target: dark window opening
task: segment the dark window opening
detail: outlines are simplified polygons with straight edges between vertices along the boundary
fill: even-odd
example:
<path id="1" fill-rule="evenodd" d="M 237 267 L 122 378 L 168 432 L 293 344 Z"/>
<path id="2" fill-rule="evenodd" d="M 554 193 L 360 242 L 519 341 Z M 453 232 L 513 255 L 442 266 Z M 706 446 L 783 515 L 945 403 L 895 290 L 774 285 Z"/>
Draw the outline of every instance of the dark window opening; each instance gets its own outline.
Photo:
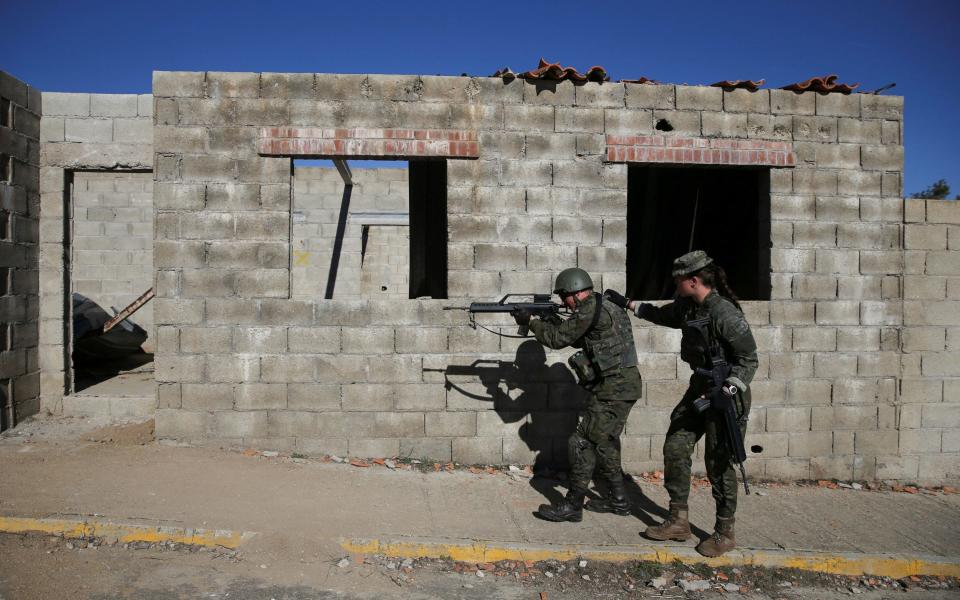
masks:
<path id="1" fill-rule="evenodd" d="M 703 249 L 726 271 L 729 284 L 736 294 L 743 300 L 770 300 L 770 226 L 769 169 L 660 167 L 636 165 L 629 168 L 628 183 L 627 296 L 635 299 L 656 300 L 673 298 L 675 288 L 671 274 L 672 260 L 692 249 Z"/>
<path id="2" fill-rule="evenodd" d="M 13 404 L 13 397 L 10 389 L 12 384 L 9 379 L 0 380 L 0 431 L 4 431 L 15 424 L 15 412 Z"/>
<path id="3" fill-rule="evenodd" d="M 12 160 L 10 156 L 5 154 L 0 154 L 0 182 L 8 183 L 12 181 Z"/>
<path id="4" fill-rule="evenodd" d="M 447 173 L 445 160 L 422 161 L 409 161 L 410 266 L 409 298 L 427 297 L 439 299 L 447 299 Z"/>
<path id="5" fill-rule="evenodd" d="M 12 127 L 12 106 L 9 100 L 5 98 L 0 98 L 0 126 L 7 127 Z"/>

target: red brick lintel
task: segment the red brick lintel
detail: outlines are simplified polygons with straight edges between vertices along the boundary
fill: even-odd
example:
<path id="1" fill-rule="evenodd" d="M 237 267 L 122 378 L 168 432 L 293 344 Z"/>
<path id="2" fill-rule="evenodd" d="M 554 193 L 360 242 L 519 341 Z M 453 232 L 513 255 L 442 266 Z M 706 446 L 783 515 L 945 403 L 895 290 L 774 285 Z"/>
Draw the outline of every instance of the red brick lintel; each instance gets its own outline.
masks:
<path id="1" fill-rule="evenodd" d="M 620 163 L 665 163 L 682 164 L 793 167 L 796 163 L 796 158 L 791 144 L 786 142 L 755 140 L 740 140 L 705 138 L 684 138 L 655 135 L 643 136 L 615 135 L 607 135 L 606 161 Z"/>
<path id="2" fill-rule="evenodd" d="M 479 144 L 476 131 L 464 130 L 435 130 L 413 129 L 277 127 L 260 129 L 259 153 L 263 155 L 298 156 L 322 156 L 356 158 L 421 157 L 470 159 L 479 157 Z"/>

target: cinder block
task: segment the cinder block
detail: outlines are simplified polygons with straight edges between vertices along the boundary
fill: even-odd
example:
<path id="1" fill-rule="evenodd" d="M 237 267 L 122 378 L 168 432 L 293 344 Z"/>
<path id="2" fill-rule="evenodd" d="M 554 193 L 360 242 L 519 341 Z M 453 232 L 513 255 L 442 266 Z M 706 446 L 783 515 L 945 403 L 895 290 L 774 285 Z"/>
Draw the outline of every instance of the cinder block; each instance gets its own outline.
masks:
<path id="1" fill-rule="evenodd" d="M 161 439 L 197 440 L 205 437 L 207 432 L 209 413 L 203 412 L 190 412 L 182 410 L 172 410 L 158 409 L 154 416 L 156 438 Z"/>
<path id="2" fill-rule="evenodd" d="M 278 98 L 282 99 L 303 98 L 314 98 L 314 74 L 310 73 L 262 73 L 260 77 L 260 96 L 264 98 Z"/>
<path id="3" fill-rule="evenodd" d="M 747 114 L 705 112 L 701 114 L 702 126 L 702 136 L 707 137 L 742 138 L 747 138 Z"/>
<path id="4" fill-rule="evenodd" d="M 65 117 L 59 117 L 49 116 L 41 119 L 40 142 L 62 142 L 65 138 Z M 41 191 L 48 191 L 43 189 L 43 185 L 41 181 Z"/>
<path id="5" fill-rule="evenodd" d="M 921 429 L 901 429 L 899 432 L 899 452 L 903 454 L 924 454 L 937 453 L 941 452 L 941 433 L 939 430 Z"/>
<path id="6" fill-rule="evenodd" d="M 676 104 L 678 110 L 723 111 L 723 90 L 720 88 L 700 86 L 676 86 Z"/>
<path id="7" fill-rule="evenodd" d="M 260 73 L 215 72 L 206 72 L 206 94 L 211 98 L 232 97 L 257 98 L 260 93 Z"/>
<path id="8" fill-rule="evenodd" d="M 770 323 L 774 325 L 813 325 L 816 321 L 816 304 L 812 302 L 801 302 L 790 301 L 786 302 L 770 302 Z"/>
<path id="9" fill-rule="evenodd" d="M 816 114 L 821 115 L 851 117 L 860 117 L 860 94 L 842 94 L 832 93 L 830 94 L 810 94 L 816 97 Z"/>
<path id="10" fill-rule="evenodd" d="M 836 298 L 837 292 L 837 280 L 835 276 L 825 275 L 796 275 L 793 279 L 793 297 L 797 299 L 831 299 Z"/>
<path id="11" fill-rule="evenodd" d="M 768 360 L 770 365 L 771 379 L 782 380 L 788 380 L 798 378 L 808 378 L 813 377 L 814 372 L 813 361 L 813 355 L 809 353 L 792 353 L 784 354 L 772 353 L 768 355 Z"/>
<path id="12" fill-rule="evenodd" d="M 898 302 L 894 301 L 889 302 L 881 301 L 865 301 L 861 303 L 861 309 L 860 320 L 863 325 L 900 325 L 903 321 L 902 305 Z"/>
<path id="13" fill-rule="evenodd" d="M 865 119 L 883 119 L 897 121 L 903 120 L 903 102 L 904 100 L 902 96 L 889 96 L 873 94 L 857 94 L 854 96 L 859 97 L 861 105 L 861 116 Z"/>
<path id="14" fill-rule="evenodd" d="M 905 378 L 900 381 L 900 401 L 904 403 L 940 403 L 943 399 L 943 382 L 939 380 Z M 920 427 L 919 420 L 915 426 Z"/>
<path id="15" fill-rule="evenodd" d="M 205 74 L 201 72 L 175 72 L 153 71 L 153 96 L 158 97 L 202 97 L 204 93 L 204 86 Z"/>
<path id="16" fill-rule="evenodd" d="M 454 461 L 464 464 L 496 465 L 503 463 L 502 440 L 498 438 L 455 438 L 452 442 L 452 456 Z"/>
<path id="17" fill-rule="evenodd" d="M 322 411 L 337 411 L 341 409 L 341 386 L 336 384 L 292 383 L 287 385 L 287 400 L 288 408 L 295 410 Z"/>
<path id="18" fill-rule="evenodd" d="M 898 441 L 898 432 L 895 430 L 883 430 L 869 431 L 855 431 L 855 452 L 860 455 L 871 456 L 882 455 L 889 452 L 891 448 L 897 447 Z"/>
<path id="19" fill-rule="evenodd" d="M 777 116 L 766 114 L 755 114 L 751 113 L 747 115 L 747 126 L 749 138 L 753 138 L 788 141 L 792 139 L 792 117 L 788 116 Z"/>
<path id="20" fill-rule="evenodd" d="M 895 394 L 895 383 L 893 379 L 862 378 L 862 379 L 841 377 L 834 382 L 833 393 L 833 404 L 873 404 L 893 402 Z"/>
<path id="21" fill-rule="evenodd" d="M 362 384 L 357 383 L 342 386 L 342 405 L 344 411 L 387 411 L 392 409 L 394 405 L 394 398 L 393 387 L 388 384 Z"/>
<path id="22" fill-rule="evenodd" d="M 903 330 L 903 352 L 943 352 L 946 347 L 946 330 L 942 327 L 908 327 Z"/>
<path id="23" fill-rule="evenodd" d="M 826 143 L 834 143 L 838 141 L 838 123 L 837 118 L 833 117 L 811 116 L 795 116 L 793 119 L 793 139 L 799 141 L 806 141 Z"/>
<path id="24" fill-rule="evenodd" d="M 946 275 L 955 276 L 960 275 L 960 253 L 949 251 L 932 251 L 927 254 L 927 273 L 931 275 Z"/>
<path id="25" fill-rule="evenodd" d="M 696 111 L 655 110 L 653 114 L 654 128 L 658 131 L 667 131 L 667 124 L 670 128 L 671 135 L 687 137 L 697 137 L 701 135 L 701 113 Z"/>
<path id="26" fill-rule="evenodd" d="M 527 248 L 523 246 L 508 246 L 497 244 L 476 244 L 475 249 L 475 257 L 474 268 L 486 270 L 523 270 L 526 266 L 526 256 Z"/>
<path id="27" fill-rule="evenodd" d="M 586 83 L 575 87 L 575 101 L 578 106 L 601 107 L 623 107 L 625 104 L 625 93 L 624 84 L 620 83 L 606 82 L 603 83 L 591 82 Z"/>
<path id="28" fill-rule="evenodd" d="M 394 386 L 395 409 L 403 411 L 441 411 L 445 409 L 446 403 L 446 394 L 443 386 L 438 384 L 401 384 Z"/>
<path id="29" fill-rule="evenodd" d="M 793 172 L 793 191 L 797 194 L 812 194 L 828 196 L 837 194 L 839 177 L 838 172 L 824 169 L 804 168 L 797 167 Z M 843 194 L 850 193 L 844 189 Z"/>
<path id="30" fill-rule="evenodd" d="M 788 453 L 790 457 L 826 457 L 833 454 L 833 439 L 832 432 L 826 431 L 806 431 L 798 432 L 794 431 L 789 433 L 788 446 Z"/>
<path id="31" fill-rule="evenodd" d="M 396 352 L 401 353 L 443 353 L 447 351 L 447 329 L 438 327 L 417 327 L 409 328 L 405 327 L 396 329 Z"/>
<path id="32" fill-rule="evenodd" d="M 530 81 L 525 80 L 523 87 L 523 103 L 528 104 L 573 105 L 575 102 L 575 87 L 572 81 L 565 81 L 557 82 L 540 80 Z"/>
<path id="33" fill-rule="evenodd" d="M 809 222 L 797 222 L 793 224 L 793 245 L 800 247 L 823 248 L 835 247 L 837 240 L 837 225 L 833 223 Z M 814 200 L 810 197 L 811 206 Z"/>
<path id="34" fill-rule="evenodd" d="M 904 158 L 903 151 L 903 146 L 894 145 L 868 146 L 864 145 L 861 150 L 861 161 L 864 169 L 872 170 L 895 171 L 902 171 Z"/>
<path id="35" fill-rule="evenodd" d="M 92 116 L 109 117 L 136 117 L 138 114 L 138 99 L 137 95 L 131 94 L 90 94 L 90 113 Z"/>
<path id="36" fill-rule="evenodd" d="M 676 105 L 676 86 L 672 85 L 644 84 L 625 84 L 625 100 L 627 108 L 674 109 Z"/>
<path id="37" fill-rule="evenodd" d="M 427 461 L 448 462 L 452 461 L 452 447 L 450 439 L 434 438 L 409 438 L 399 440 L 399 455 L 405 458 L 413 458 Z"/>
<path id="38" fill-rule="evenodd" d="M 602 133 L 604 130 L 604 110 L 596 108 L 562 107 L 556 108 L 556 116 L 555 131 L 560 132 L 589 133 Z"/>
<path id="39" fill-rule="evenodd" d="M 812 220 L 816 218 L 815 209 L 815 200 L 814 196 L 802 195 L 790 196 L 778 194 L 771 194 L 771 218 L 775 220 L 784 220 L 795 221 Z"/>
<path id="40" fill-rule="evenodd" d="M 181 387 L 182 400 L 181 405 L 184 410 L 197 411 L 229 410 L 233 408 L 234 394 L 232 386 L 228 384 L 204 384 L 184 383 Z"/>
<path id="41" fill-rule="evenodd" d="M 287 334 L 290 352 L 308 353 L 336 353 L 341 352 L 340 329 L 336 327 L 320 327 L 316 328 L 300 327 L 291 327 Z"/>
<path id="42" fill-rule="evenodd" d="M 789 435 L 786 433 L 779 432 L 775 433 L 750 433 L 745 440 L 745 444 L 747 447 L 748 458 L 777 458 L 787 456 Z M 754 446 L 758 446 L 763 449 L 761 453 L 754 453 L 751 448 Z"/>
<path id="43" fill-rule="evenodd" d="M 548 106 L 506 105 L 504 108 L 505 130 L 553 132 L 556 124 L 554 107 Z"/>
<path id="44" fill-rule="evenodd" d="M 184 327 L 179 330 L 180 336 L 180 350 L 185 353 L 204 353 L 227 352 L 231 351 L 231 342 L 232 330 L 224 327 L 219 328 L 199 327 Z"/>
<path id="45" fill-rule="evenodd" d="M 477 412 L 432 412 L 425 415 L 425 430 L 427 436 L 436 437 L 448 437 L 469 438 L 477 435 Z"/>
<path id="46" fill-rule="evenodd" d="M 940 377 L 956 377 L 960 376 L 960 352 L 944 352 L 940 353 L 922 353 L 922 374 L 925 376 Z"/>
<path id="47" fill-rule="evenodd" d="M 108 143 L 113 140 L 113 121 L 109 119 L 85 119 L 67 118 L 65 121 L 65 141 L 70 142 Z"/>
<path id="48" fill-rule="evenodd" d="M 858 362 L 857 355 L 825 353 L 816 353 L 814 356 L 814 372 L 816 377 L 821 378 L 831 378 L 857 375 L 857 368 Z"/>
<path id="49" fill-rule="evenodd" d="M 576 154 L 576 136 L 572 134 L 558 134 L 545 133 L 541 134 L 529 134 L 525 136 L 525 157 L 535 160 L 568 159 Z"/>
<path id="50" fill-rule="evenodd" d="M 793 330 L 793 350 L 798 351 L 835 351 L 837 348 L 837 332 L 835 328 L 829 327 L 802 327 Z"/>
<path id="51" fill-rule="evenodd" d="M 44 118 L 57 115 L 72 116 L 86 116 L 90 115 L 90 94 L 84 93 L 72 93 L 42 92 L 42 99 Z"/>
<path id="52" fill-rule="evenodd" d="M 846 250 L 816 249 L 816 272 L 823 274 L 859 274 L 859 253 L 855 250 Z"/>
<path id="53" fill-rule="evenodd" d="M 220 438 L 267 437 L 269 429 L 268 428 L 267 411 L 247 411 L 243 412 L 227 411 L 213 413 L 212 426 L 213 434 Z"/>
<path id="54" fill-rule="evenodd" d="M 244 383 L 236 386 L 235 399 L 235 406 L 237 410 L 287 409 L 287 384 Z M 284 436 L 293 434 L 272 431 L 270 436 Z"/>
<path id="55" fill-rule="evenodd" d="M 842 352 L 857 351 L 878 351 L 880 348 L 880 332 L 879 328 L 856 327 L 842 327 L 838 329 L 837 340 L 837 350 Z"/>
<path id="56" fill-rule="evenodd" d="M 896 352 L 879 352 L 877 353 L 863 353 L 859 355 L 857 371 L 858 376 L 875 377 L 885 377 L 883 376 L 895 377 L 900 374 L 900 355 Z"/>
<path id="57" fill-rule="evenodd" d="M 927 222 L 933 224 L 951 224 L 955 225 L 960 224 L 960 206 L 954 200 L 931 200 L 925 200 L 925 217 Z M 908 210 L 912 206 L 919 204 L 920 200 L 907 199 Z M 922 215 L 924 212 L 919 210 L 919 206 L 910 213 L 912 214 Z M 917 220 L 924 220 L 921 218 Z"/>
<path id="58" fill-rule="evenodd" d="M 810 407 L 766 407 L 766 432 L 787 432 L 808 431 L 810 428 L 810 417 L 811 411 Z"/>
<path id="59" fill-rule="evenodd" d="M 396 437 L 400 438 L 411 437 L 423 437 L 424 433 L 424 413 L 403 413 L 381 412 L 375 413 L 374 426 L 374 435 L 378 437 Z"/>
<path id="60" fill-rule="evenodd" d="M 876 459 L 876 478 L 883 480 L 887 480 L 891 479 L 912 482 L 916 482 L 919 471 L 919 458 L 915 456 L 878 456 Z"/>
<path id="61" fill-rule="evenodd" d="M 815 104 L 816 94 L 812 93 L 797 93 L 789 90 L 770 89 L 771 108 L 771 112 L 775 114 L 796 115 L 811 115 L 815 113 Z"/>
<path id="62" fill-rule="evenodd" d="M 882 179 L 885 174 L 875 172 L 859 170 L 843 170 L 838 173 L 838 190 L 840 194 L 861 196 L 861 219 L 868 220 L 864 210 L 864 204 L 876 202 L 871 198 L 864 198 L 864 196 L 882 196 Z M 897 210 L 898 216 L 891 219 L 888 216 L 886 220 L 900 221 L 899 210 L 903 207 L 898 205 Z"/>
<path id="63" fill-rule="evenodd" d="M 770 113 L 770 90 L 758 90 L 754 92 L 742 89 L 736 89 L 723 92 L 723 111 L 728 112 L 759 113 Z"/>
<path id="64" fill-rule="evenodd" d="M 770 250 L 771 256 L 771 270 L 774 272 L 789 272 L 798 273 L 813 272 L 815 269 L 815 251 L 806 249 L 783 249 L 775 248 Z"/>
<path id="65" fill-rule="evenodd" d="M 839 118 L 839 141 L 842 143 L 853 143 L 873 145 L 881 143 L 881 121 L 863 121 L 858 119 L 844 118 Z M 896 143 L 900 140 L 898 140 L 892 143 Z"/>
<path id="66" fill-rule="evenodd" d="M 800 379 L 787 382 L 786 387 L 786 395 L 791 405 L 825 405 L 831 403 L 832 384 L 829 380 L 809 379 Z"/>
<path id="67" fill-rule="evenodd" d="M 903 255 L 895 251 L 862 251 L 860 254 L 860 269 L 862 274 L 900 274 L 903 270 Z"/>
<path id="68" fill-rule="evenodd" d="M 631 135 L 641 135 L 653 133 L 653 113 L 649 110 L 632 110 L 608 109 L 604 111 L 604 131 L 608 134 Z"/>

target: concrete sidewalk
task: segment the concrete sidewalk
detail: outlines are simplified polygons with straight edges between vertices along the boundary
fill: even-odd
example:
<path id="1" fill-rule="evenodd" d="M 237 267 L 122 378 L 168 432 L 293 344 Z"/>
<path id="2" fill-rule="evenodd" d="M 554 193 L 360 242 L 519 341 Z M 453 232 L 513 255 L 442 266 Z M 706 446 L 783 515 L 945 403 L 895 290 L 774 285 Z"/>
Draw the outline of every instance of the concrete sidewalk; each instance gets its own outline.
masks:
<path id="1" fill-rule="evenodd" d="M 652 543 L 638 533 L 664 516 L 667 499 L 663 486 L 641 482 L 633 491 L 636 510 L 632 517 L 586 513 L 582 523 L 548 523 L 533 517 L 537 506 L 563 492 L 555 481 L 466 471 L 424 473 L 373 466 L 366 468 L 281 457 L 247 456 L 238 452 L 158 445 L 120 446 L 82 441 L 81 428 L 59 436 L 45 436 L 42 424 L 33 426 L 36 436 L 6 435 L 0 437 L 0 517 L 22 519 L 56 518 L 181 528 L 256 533 L 241 545 L 244 554 L 257 553 L 276 561 L 308 554 L 333 558 L 350 551 L 391 552 L 408 555 L 447 555 L 467 561 L 514 557 L 533 559 L 581 554 L 610 559 L 700 560 L 693 550 L 695 539 L 685 543 Z M 763 495 L 741 496 L 736 535 L 742 550 L 711 564 L 770 564 L 836 572 L 857 571 L 896 576 L 909 572 L 960 575 L 960 495 L 933 495 L 785 486 L 755 486 Z M 708 488 L 693 490 L 690 515 L 702 536 L 712 530 L 713 504 Z"/>

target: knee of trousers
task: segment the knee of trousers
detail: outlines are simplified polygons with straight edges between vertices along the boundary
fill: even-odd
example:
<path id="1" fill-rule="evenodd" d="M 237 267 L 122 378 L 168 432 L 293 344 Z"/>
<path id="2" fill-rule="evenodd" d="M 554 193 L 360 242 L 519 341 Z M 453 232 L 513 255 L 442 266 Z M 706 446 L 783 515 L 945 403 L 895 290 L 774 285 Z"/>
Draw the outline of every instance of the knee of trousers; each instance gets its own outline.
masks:
<path id="1" fill-rule="evenodd" d="M 571 456 L 577 455 L 590 447 L 590 442 L 578 432 L 574 432 L 568 439 L 568 449 Z"/>

